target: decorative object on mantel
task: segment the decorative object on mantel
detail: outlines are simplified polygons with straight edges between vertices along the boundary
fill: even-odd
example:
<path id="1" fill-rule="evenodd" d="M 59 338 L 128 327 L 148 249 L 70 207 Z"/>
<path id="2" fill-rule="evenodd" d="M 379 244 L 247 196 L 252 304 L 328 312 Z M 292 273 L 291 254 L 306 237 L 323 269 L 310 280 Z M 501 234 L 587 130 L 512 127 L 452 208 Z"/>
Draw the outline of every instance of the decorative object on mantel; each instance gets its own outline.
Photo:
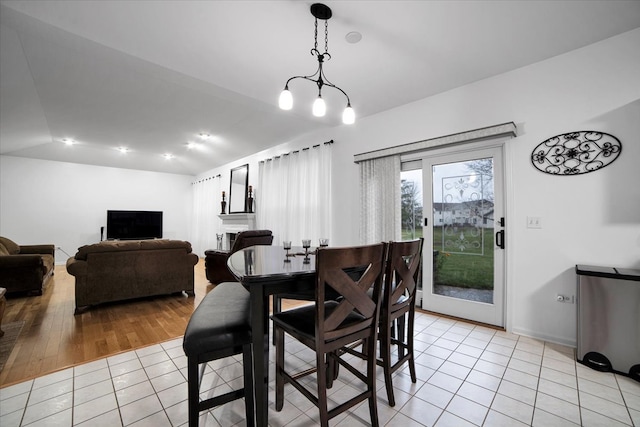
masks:
<path id="1" fill-rule="evenodd" d="M 619 157 L 622 150 L 621 142 L 614 136 L 607 133 L 595 131 L 578 131 L 555 136 L 544 141 L 534 148 L 531 155 L 531 162 L 540 171 L 554 175 L 576 175 L 589 173 L 606 167 Z"/>
<path id="2" fill-rule="evenodd" d="M 284 110 L 290 110 L 293 106 L 293 98 L 288 86 L 291 81 L 299 78 L 308 80 L 314 83 L 318 86 L 318 96 L 313 105 L 312 111 L 314 116 L 319 117 L 323 117 L 326 112 L 326 105 L 321 93 L 322 87 L 325 86 L 331 87 L 343 93 L 347 100 L 347 104 L 342 116 L 343 124 L 353 124 L 355 121 L 355 113 L 351 106 L 349 97 L 345 91 L 328 81 L 323 71 L 323 64 L 325 59 L 332 59 L 328 51 L 328 21 L 332 16 L 332 11 L 327 5 L 316 3 L 311 5 L 310 9 L 311 13 L 315 18 L 314 48 L 311 49 L 311 54 L 316 57 L 318 64 L 318 68 L 314 74 L 307 76 L 294 76 L 288 79 L 282 92 L 279 99 L 279 107 Z M 323 54 L 318 49 L 318 19 L 325 21 L 325 32 L 324 36 L 325 45 Z"/>
<path id="3" fill-rule="evenodd" d="M 225 199 L 225 191 L 222 191 L 221 211 L 221 214 L 226 214 L 226 203 L 227 203 Z"/>
<path id="4" fill-rule="evenodd" d="M 253 211 L 253 200 L 254 202 L 253 193 L 253 189 L 251 185 L 250 184 L 248 188 L 247 207 L 247 211 L 248 213 L 252 213 Z"/>

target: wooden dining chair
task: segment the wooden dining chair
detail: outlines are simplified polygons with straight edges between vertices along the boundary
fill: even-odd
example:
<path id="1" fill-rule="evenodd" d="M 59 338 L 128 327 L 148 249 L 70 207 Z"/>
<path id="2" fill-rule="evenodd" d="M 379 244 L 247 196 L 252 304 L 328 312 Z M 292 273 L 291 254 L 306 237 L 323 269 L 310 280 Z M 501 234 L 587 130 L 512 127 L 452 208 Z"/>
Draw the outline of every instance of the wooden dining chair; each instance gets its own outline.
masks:
<path id="1" fill-rule="evenodd" d="M 412 382 L 416 382 L 414 351 L 414 327 L 417 286 L 420 280 L 423 239 L 417 239 L 412 241 L 390 242 L 388 247 L 384 278 L 379 328 L 380 356 L 377 361 L 378 366 L 383 367 L 389 406 L 395 406 L 392 379 L 392 374 L 407 362 Z M 394 362 L 391 352 L 392 346 L 397 346 L 397 355 Z M 405 335 L 405 323 L 408 328 Z M 393 331 L 396 325 L 398 330 Z"/>
<path id="2" fill-rule="evenodd" d="M 363 401 L 368 400 L 372 426 L 378 426 L 376 391 L 376 353 L 383 270 L 387 243 L 373 245 L 343 248 L 324 248 L 318 250 L 316 260 L 316 283 L 314 304 L 278 313 L 272 315 L 276 340 L 276 411 L 282 410 L 284 402 L 284 385 L 288 382 L 319 408 L 320 425 L 326 427 L 330 419 Z M 327 388 L 331 388 L 338 366 L 342 366 L 364 383 L 364 390 L 344 402 L 339 402 L 333 409 L 328 409 Z M 315 369 L 293 373 L 285 372 L 285 332 L 316 352 Z M 366 372 L 362 372 L 350 363 L 356 358 L 347 359 L 340 357 L 351 349 L 340 351 L 345 346 L 363 340 L 367 350 L 367 357 L 362 353 L 355 354 L 366 361 Z M 317 387 L 315 395 L 307 383 L 300 380 L 316 372 Z M 363 271 L 356 279 L 348 272 L 355 267 Z M 334 292 L 340 295 L 339 302 L 326 295 Z M 366 293 L 369 289 L 374 289 L 370 296 Z"/>

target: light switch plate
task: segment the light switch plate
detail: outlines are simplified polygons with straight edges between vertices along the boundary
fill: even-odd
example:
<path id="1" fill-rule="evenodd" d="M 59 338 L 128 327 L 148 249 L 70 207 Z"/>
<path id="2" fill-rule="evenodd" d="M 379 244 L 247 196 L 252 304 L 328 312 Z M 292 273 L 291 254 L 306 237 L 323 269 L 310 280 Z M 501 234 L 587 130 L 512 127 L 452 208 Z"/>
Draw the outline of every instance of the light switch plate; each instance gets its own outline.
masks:
<path id="1" fill-rule="evenodd" d="M 542 226 L 541 217 L 527 217 L 527 228 L 534 228 L 538 229 L 542 228 Z"/>

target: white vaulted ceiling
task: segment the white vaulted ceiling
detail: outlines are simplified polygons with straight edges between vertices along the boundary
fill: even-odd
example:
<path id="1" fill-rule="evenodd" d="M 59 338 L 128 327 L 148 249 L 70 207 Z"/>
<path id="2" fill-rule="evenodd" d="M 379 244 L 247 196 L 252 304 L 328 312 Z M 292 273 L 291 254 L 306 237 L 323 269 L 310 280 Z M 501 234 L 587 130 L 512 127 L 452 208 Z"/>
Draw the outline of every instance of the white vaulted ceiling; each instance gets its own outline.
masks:
<path id="1" fill-rule="evenodd" d="M 309 12 L 311 1 L 0 1 L 0 154 L 89 164 L 194 175 L 320 128 L 338 126 L 345 99 L 339 93 L 324 89 L 328 113 L 323 119 L 314 118 L 310 112 L 315 87 L 307 81 L 290 86 L 296 103 L 292 111 L 281 111 L 276 104 L 278 96 L 289 76 L 314 73 L 317 64 L 309 52 L 313 45 L 313 18 Z M 349 94 L 358 119 L 473 82 L 522 67 L 640 27 L 640 1 L 325 1 L 334 10 L 329 25 L 329 51 L 333 58 L 324 65 L 327 77 Z M 198 149 L 188 150 L 185 145 L 203 131 L 213 136 Z M 361 42 L 348 44 L 344 36 L 351 31 L 361 32 Z M 78 142 L 70 147 L 60 142 L 65 137 Z M 176 157 L 169 162 L 161 157 L 167 151 Z M 125 155 L 115 150 L 122 145 L 131 150 Z"/>

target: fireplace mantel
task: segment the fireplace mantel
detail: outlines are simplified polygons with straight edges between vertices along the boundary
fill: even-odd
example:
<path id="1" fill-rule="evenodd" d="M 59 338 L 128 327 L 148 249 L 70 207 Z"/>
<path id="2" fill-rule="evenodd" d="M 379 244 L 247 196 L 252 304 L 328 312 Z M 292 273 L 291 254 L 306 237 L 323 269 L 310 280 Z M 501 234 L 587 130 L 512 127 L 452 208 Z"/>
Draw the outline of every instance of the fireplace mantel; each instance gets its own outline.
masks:
<path id="1" fill-rule="evenodd" d="M 224 247 L 223 249 L 230 249 L 232 236 L 242 231 L 253 230 L 256 228 L 256 220 L 255 213 L 236 213 L 232 214 L 219 214 L 218 216 L 222 222 L 221 230 L 224 235 L 223 243 Z"/>

